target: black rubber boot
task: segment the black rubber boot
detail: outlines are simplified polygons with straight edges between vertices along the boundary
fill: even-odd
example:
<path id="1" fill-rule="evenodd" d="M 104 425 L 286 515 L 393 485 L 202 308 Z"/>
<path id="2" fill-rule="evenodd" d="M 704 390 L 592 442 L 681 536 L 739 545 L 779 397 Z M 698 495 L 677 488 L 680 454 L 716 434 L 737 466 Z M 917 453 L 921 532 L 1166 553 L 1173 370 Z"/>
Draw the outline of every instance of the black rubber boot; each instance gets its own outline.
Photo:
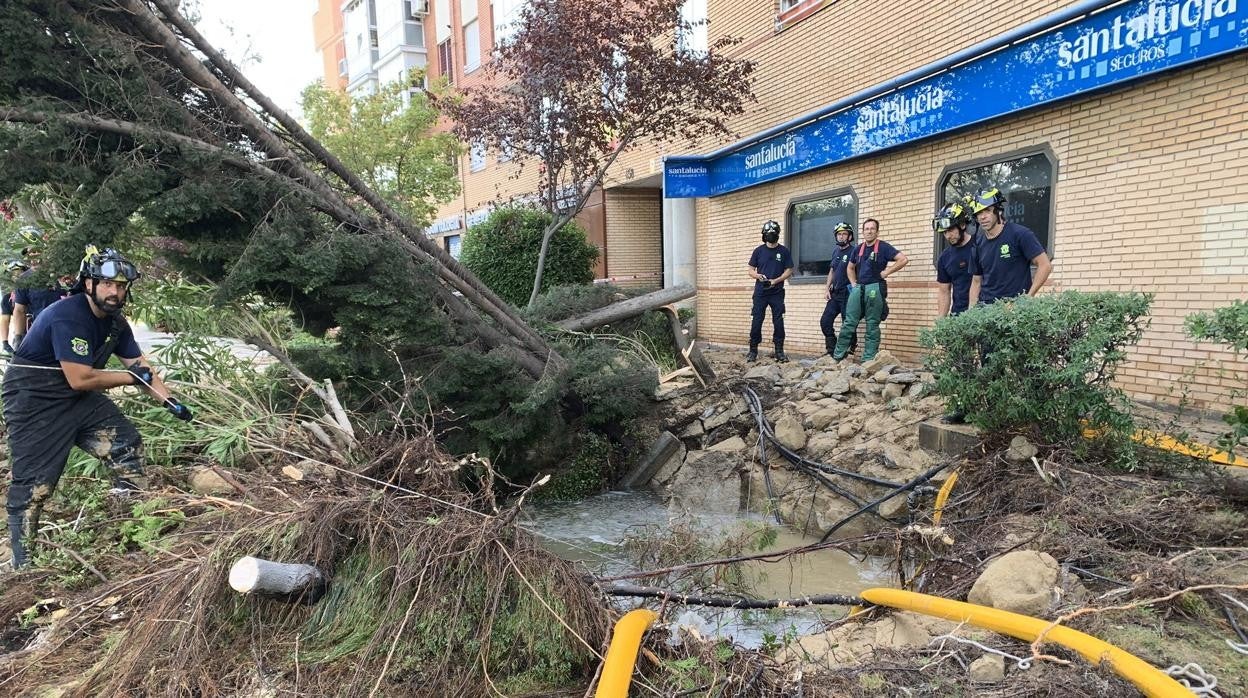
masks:
<path id="1" fill-rule="evenodd" d="M 785 353 L 783 348 L 783 344 L 776 344 L 774 353 L 774 357 L 777 363 L 784 363 L 788 361 L 787 355 Z"/>
<path id="2" fill-rule="evenodd" d="M 28 563 L 26 547 L 24 543 L 25 525 L 25 514 L 8 514 L 11 554 L 11 564 L 14 571 L 23 567 Z"/>
<path id="3" fill-rule="evenodd" d="M 757 353 L 757 346 L 751 346 L 747 355 L 746 360 L 748 362 L 756 362 L 758 358 Z"/>

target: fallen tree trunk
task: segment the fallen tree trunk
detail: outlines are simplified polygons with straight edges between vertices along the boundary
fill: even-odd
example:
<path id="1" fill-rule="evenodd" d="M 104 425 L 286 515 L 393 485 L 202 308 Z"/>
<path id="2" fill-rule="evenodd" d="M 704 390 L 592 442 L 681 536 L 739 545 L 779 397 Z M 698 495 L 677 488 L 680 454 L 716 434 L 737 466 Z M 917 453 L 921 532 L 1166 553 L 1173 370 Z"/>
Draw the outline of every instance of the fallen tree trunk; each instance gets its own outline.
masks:
<path id="1" fill-rule="evenodd" d="M 702 353 L 696 342 L 687 337 L 679 319 L 678 310 L 672 305 L 663 306 L 660 310 L 667 313 L 677 352 L 683 359 L 695 372 L 704 388 L 714 381 L 716 377 L 713 369 L 709 362 Z"/>
<path id="2" fill-rule="evenodd" d="M 292 596 L 307 595 L 311 601 L 319 598 L 326 584 L 326 578 L 317 568 L 310 565 L 275 562 L 245 555 L 232 565 L 229 574 L 229 585 L 242 594 L 261 593 Z"/>
<path id="3" fill-rule="evenodd" d="M 696 290 L 687 284 L 657 291 L 606 306 L 581 316 L 558 322 L 555 326 L 568 331 L 582 331 L 633 317 L 642 313 L 696 296 Z"/>

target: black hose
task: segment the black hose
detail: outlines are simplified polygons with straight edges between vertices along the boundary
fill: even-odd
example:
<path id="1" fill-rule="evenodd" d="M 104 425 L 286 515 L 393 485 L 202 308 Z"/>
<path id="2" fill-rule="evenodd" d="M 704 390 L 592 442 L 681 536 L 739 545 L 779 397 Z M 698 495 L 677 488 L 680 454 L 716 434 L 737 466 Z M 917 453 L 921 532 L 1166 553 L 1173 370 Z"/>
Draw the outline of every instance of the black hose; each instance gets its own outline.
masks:
<path id="1" fill-rule="evenodd" d="M 771 480 L 769 463 L 766 453 L 765 444 L 766 440 L 765 427 L 761 412 L 755 410 L 751 403 L 751 410 L 755 416 L 759 431 L 758 452 L 763 471 L 764 483 L 769 505 L 777 525 L 784 525 L 779 512 L 779 504 L 775 497 Z M 753 393 L 753 399 L 758 400 L 757 395 Z M 751 400 L 747 394 L 747 404 Z"/>
<path id="2" fill-rule="evenodd" d="M 844 518 L 826 531 L 819 541 L 824 542 L 837 530 L 858 516 L 874 508 L 880 504 L 902 493 L 925 483 L 941 471 L 949 467 L 953 463 L 944 463 L 932 468 L 908 482 L 889 492 Z"/>

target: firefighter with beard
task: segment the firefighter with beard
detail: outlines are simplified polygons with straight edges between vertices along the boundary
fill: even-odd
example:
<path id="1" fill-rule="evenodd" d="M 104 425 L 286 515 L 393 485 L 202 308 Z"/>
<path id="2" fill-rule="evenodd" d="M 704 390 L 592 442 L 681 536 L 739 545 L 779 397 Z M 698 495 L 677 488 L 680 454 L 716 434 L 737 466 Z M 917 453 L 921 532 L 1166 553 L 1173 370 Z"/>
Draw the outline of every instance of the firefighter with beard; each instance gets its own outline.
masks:
<path id="1" fill-rule="evenodd" d="M 38 318 L 15 353 L 4 376 L 2 395 L 10 445 L 11 481 L 6 504 L 14 570 L 27 564 L 29 547 L 37 535 L 41 510 L 55 489 L 74 444 L 105 462 L 112 469 L 115 491 L 140 490 L 146 486 L 142 468 L 142 444 L 138 431 L 103 392 L 119 386 L 138 385 L 179 419 L 190 421 L 192 411 L 174 399 L 144 358 L 122 311 L 139 271 L 116 250 L 88 248 L 79 274 L 78 293 L 50 305 Z M 117 355 L 127 370 L 103 370 L 110 356 Z"/>

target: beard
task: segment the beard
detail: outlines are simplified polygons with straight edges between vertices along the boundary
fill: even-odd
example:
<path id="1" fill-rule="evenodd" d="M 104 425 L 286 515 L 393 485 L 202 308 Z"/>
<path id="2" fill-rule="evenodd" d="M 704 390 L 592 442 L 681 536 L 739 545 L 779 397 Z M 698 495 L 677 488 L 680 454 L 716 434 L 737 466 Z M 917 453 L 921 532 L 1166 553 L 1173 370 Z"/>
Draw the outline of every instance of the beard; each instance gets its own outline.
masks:
<path id="1" fill-rule="evenodd" d="M 121 312 L 125 304 L 125 298 L 115 295 L 111 295 L 105 298 L 100 298 L 97 293 L 93 290 L 92 298 L 99 309 L 108 315 L 115 315 Z"/>

